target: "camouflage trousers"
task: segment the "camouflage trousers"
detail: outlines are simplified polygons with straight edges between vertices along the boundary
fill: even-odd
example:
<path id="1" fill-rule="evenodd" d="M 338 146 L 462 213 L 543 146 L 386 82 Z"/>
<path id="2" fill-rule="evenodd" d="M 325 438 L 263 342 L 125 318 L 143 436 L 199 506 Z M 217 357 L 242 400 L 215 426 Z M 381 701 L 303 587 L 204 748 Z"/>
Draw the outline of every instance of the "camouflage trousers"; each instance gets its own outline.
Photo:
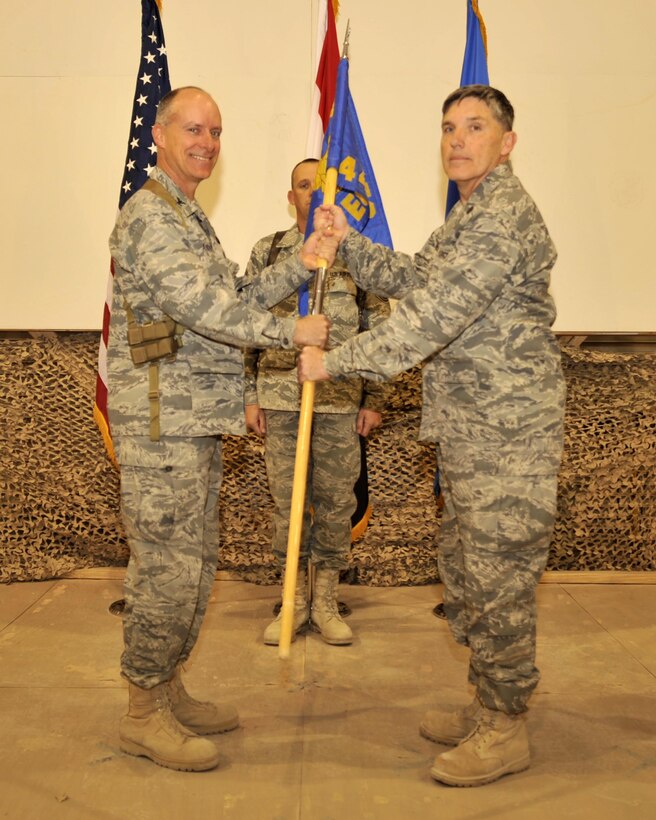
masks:
<path id="1" fill-rule="evenodd" d="M 187 660 L 197 640 L 215 578 L 219 546 L 218 499 L 222 476 L 221 437 L 167 438 L 153 443 L 146 437 L 123 437 L 114 440 L 121 471 L 121 512 L 130 549 L 130 557 L 125 580 L 125 607 L 123 619 L 124 651 L 121 660 L 122 675 L 142 688 L 150 688 L 169 679 L 177 665 Z"/>
<path id="2" fill-rule="evenodd" d="M 338 414 L 320 413 L 313 416 L 312 433 L 299 562 L 301 566 L 306 565 L 309 557 L 317 568 L 343 569 L 347 567 L 351 541 L 351 518 L 356 508 L 354 486 L 360 471 L 360 445 L 356 427 L 357 414 Z M 265 410 L 267 430 L 265 442 L 265 457 L 268 481 L 274 503 L 273 524 L 273 552 L 283 567 L 286 557 L 299 417 L 299 412 Z"/>
<path id="3" fill-rule="evenodd" d="M 513 714 L 526 710 L 528 699 L 539 681 L 539 671 L 535 665 L 536 643 L 536 587 L 546 564 L 556 511 L 557 475 L 506 475 L 463 471 L 462 465 L 445 464 L 438 449 L 444 505 L 438 548 L 438 565 L 440 578 L 444 584 L 444 605 L 450 627 L 456 641 L 471 648 L 469 680 L 476 688 L 479 699 L 489 708 Z"/>

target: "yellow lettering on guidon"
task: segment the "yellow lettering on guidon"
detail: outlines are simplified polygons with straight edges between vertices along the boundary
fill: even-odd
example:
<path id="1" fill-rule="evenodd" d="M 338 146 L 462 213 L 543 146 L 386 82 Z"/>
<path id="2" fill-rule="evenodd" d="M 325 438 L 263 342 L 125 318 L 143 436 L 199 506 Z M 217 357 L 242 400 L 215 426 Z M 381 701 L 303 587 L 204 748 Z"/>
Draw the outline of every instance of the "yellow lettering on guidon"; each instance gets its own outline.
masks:
<path id="1" fill-rule="evenodd" d="M 371 200 L 371 191 L 366 179 L 365 173 L 363 169 L 358 176 L 358 181 L 364 189 L 366 193 L 366 198 L 360 195 L 350 193 L 342 200 L 341 205 L 355 220 L 360 221 L 365 215 L 368 207 L 369 211 L 369 218 L 373 219 L 376 213 L 375 205 Z M 355 177 L 356 171 L 356 162 L 353 157 L 347 156 L 341 162 L 339 168 L 339 174 L 343 176 L 348 182 L 352 182 Z"/>
<path id="2" fill-rule="evenodd" d="M 371 191 L 366 179 L 364 169 L 360 174 L 358 178 L 359 183 L 364 189 L 369 200 L 371 197 Z"/>
<path id="3" fill-rule="evenodd" d="M 367 201 L 363 200 L 352 193 L 348 193 L 340 203 L 344 210 L 348 212 L 356 221 L 360 221 L 365 216 L 367 208 Z"/>
<path id="4" fill-rule="evenodd" d="M 345 177 L 347 181 L 351 182 L 355 177 L 355 172 L 356 164 L 354 158 L 350 156 L 346 156 L 342 161 L 339 167 L 339 174 Z"/>
<path id="5" fill-rule="evenodd" d="M 318 165 L 313 186 L 313 191 L 325 188 L 327 165 L 327 150 L 321 158 Z"/>

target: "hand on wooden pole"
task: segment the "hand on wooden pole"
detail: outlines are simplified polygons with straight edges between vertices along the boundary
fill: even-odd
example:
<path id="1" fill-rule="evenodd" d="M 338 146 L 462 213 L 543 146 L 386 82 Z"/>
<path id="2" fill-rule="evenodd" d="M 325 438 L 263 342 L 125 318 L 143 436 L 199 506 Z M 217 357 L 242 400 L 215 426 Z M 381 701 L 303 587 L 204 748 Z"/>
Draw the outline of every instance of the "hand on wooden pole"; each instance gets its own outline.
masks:
<path id="1" fill-rule="evenodd" d="M 279 657 L 286 660 L 289 656 L 292 638 L 294 614 L 294 606 L 306 489 L 313 414 L 315 387 L 315 382 L 307 381 L 303 384 L 299 421 L 292 494 L 281 612 L 281 630 L 279 642 Z M 326 271 L 328 264 L 326 260 L 320 260 L 320 265 L 316 273 L 312 314 L 321 313 L 322 308 Z M 324 204 L 334 204 L 337 179 L 337 169 L 327 169 L 324 193 Z"/>

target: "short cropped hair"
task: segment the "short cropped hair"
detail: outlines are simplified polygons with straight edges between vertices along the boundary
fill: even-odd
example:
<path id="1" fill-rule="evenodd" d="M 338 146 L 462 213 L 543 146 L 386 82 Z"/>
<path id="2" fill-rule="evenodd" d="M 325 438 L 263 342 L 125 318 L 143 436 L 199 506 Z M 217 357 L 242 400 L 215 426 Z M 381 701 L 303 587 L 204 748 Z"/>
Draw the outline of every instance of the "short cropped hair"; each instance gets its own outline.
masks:
<path id="1" fill-rule="evenodd" d="M 514 111 L 513 107 L 505 95 L 499 90 L 488 85 L 474 84 L 461 87 L 450 94 L 445 100 L 442 107 L 443 116 L 451 106 L 467 98 L 473 98 L 478 99 L 486 103 L 495 118 L 506 131 L 512 131 L 514 120 Z"/>
<path id="2" fill-rule="evenodd" d="M 296 164 L 293 168 L 291 172 L 291 183 L 290 187 L 293 188 L 293 180 L 294 174 L 297 168 L 306 163 L 318 163 L 320 160 L 314 157 L 309 157 L 302 160 Z"/>
<path id="3" fill-rule="evenodd" d="M 176 98 L 180 92 L 188 90 L 195 90 L 205 94 L 206 92 L 202 89 L 196 86 L 184 86 L 172 90 L 162 97 L 158 105 L 156 115 L 155 122 L 162 125 L 167 125 L 171 115 L 171 109 Z"/>

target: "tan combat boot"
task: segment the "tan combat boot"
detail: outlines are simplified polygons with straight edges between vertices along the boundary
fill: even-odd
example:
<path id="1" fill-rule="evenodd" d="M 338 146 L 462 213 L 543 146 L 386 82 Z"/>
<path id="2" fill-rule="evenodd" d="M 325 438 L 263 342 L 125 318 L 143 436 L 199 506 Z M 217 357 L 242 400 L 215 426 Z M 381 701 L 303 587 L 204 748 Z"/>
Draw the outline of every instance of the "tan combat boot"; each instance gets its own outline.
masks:
<path id="1" fill-rule="evenodd" d="M 353 636 L 350 628 L 341 617 L 338 610 L 337 591 L 339 580 L 339 571 L 330 569 L 317 569 L 316 573 L 310 625 L 313 630 L 319 632 L 326 643 L 333 645 L 347 645 L 352 643 Z"/>
<path id="2" fill-rule="evenodd" d="M 169 694 L 173 715 L 182 726 L 197 735 L 205 735 L 221 733 L 233 730 L 239 726 L 239 718 L 236 708 L 230 704 L 216 704 L 195 700 L 186 690 L 181 679 L 181 667 L 177 666 L 173 677 L 169 682 Z"/>
<path id="3" fill-rule="evenodd" d="M 307 598 L 306 570 L 298 572 L 294 603 L 294 614 L 291 640 L 294 641 L 297 633 L 304 630 L 308 623 L 310 612 L 310 607 Z M 264 645 L 278 645 L 280 640 L 282 617 L 282 608 L 276 618 L 266 627 L 263 638 Z"/>
<path id="4" fill-rule="evenodd" d="M 129 682 L 129 713 L 121 719 L 119 728 L 120 746 L 123 751 L 136 756 L 143 756 L 164 767 L 184 771 L 204 771 L 216 767 L 219 761 L 219 753 L 215 745 L 210 741 L 191 734 L 180 725 L 172 713 L 169 692 L 169 683 L 165 682 L 150 689 L 143 689 Z"/>
<path id="5" fill-rule="evenodd" d="M 430 771 L 431 776 L 436 780 L 452 786 L 477 786 L 490 783 L 505 775 L 525 770 L 530 765 L 530 756 L 527 733 L 523 716 L 519 715 L 511 715 L 481 707 L 478 723 L 472 733 L 453 749 L 437 756 Z"/>
<path id="6" fill-rule="evenodd" d="M 471 703 L 464 707 L 452 712 L 437 710 L 431 710 L 425 714 L 420 724 L 420 734 L 431 741 L 447 745 L 457 745 L 476 728 L 479 716 L 483 707 L 476 697 Z"/>

